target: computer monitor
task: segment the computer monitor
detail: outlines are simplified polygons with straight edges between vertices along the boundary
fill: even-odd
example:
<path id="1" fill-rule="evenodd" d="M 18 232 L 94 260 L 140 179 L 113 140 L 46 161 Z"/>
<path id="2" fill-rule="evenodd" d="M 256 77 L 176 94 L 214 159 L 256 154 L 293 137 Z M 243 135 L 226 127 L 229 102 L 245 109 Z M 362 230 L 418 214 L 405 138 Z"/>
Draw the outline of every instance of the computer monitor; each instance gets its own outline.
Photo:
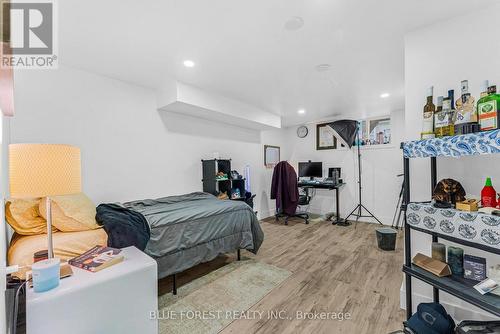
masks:
<path id="1" fill-rule="evenodd" d="M 323 177 L 322 162 L 299 162 L 298 167 L 299 165 L 299 177 L 308 177 L 312 178 L 317 177 Z"/>

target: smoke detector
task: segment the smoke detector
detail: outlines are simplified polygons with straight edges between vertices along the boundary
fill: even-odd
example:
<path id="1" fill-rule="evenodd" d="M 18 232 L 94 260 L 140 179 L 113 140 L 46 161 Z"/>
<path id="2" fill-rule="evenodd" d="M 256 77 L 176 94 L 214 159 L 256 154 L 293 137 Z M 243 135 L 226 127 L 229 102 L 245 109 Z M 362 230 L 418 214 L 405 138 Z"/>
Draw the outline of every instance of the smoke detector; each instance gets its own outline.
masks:
<path id="1" fill-rule="evenodd" d="M 304 19 L 298 16 L 294 16 L 285 22 L 284 27 L 286 30 L 291 31 L 296 31 L 303 27 L 304 23 Z"/>
<path id="2" fill-rule="evenodd" d="M 324 63 L 326 64 L 319 64 L 315 66 L 316 71 L 321 72 L 325 72 L 330 70 L 332 65 Z"/>

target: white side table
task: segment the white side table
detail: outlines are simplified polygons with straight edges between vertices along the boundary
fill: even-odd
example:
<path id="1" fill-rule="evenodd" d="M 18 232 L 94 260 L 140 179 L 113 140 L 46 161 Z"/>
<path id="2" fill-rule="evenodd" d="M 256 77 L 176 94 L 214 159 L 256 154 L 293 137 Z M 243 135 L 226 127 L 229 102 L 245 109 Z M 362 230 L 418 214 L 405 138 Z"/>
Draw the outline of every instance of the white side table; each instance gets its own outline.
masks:
<path id="1" fill-rule="evenodd" d="M 72 267 L 74 275 L 61 280 L 60 285 L 55 289 L 42 293 L 35 293 L 32 288 L 28 289 L 26 299 L 27 334 L 95 334 L 99 333 L 114 334 L 140 333 L 145 334 L 158 334 L 157 321 L 150 319 L 150 312 L 156 311 L 158 307 L 157 286 L 157 262 L 133 246 L 122 249 L 125 259 L 120 263 L 95 273 Z"/>

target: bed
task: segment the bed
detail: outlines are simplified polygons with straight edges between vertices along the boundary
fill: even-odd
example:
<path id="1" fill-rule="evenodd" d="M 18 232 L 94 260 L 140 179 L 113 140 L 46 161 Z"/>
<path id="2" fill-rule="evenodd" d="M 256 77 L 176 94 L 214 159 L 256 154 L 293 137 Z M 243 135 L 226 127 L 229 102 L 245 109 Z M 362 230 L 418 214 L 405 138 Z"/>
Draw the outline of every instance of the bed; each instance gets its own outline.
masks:
<path id="1" fill-rule="evenodd" d="M 212 260 L 219 255 L 244 249 L 256 253 L 262 244 L 264 235 L 257 218 L 251 207 L 242 201 L 220 200 L 210 194 L 198 192 L 184 195 L 134 201 L 122 204 L 102 204 L 97 207 L 96 219 L 103 228 L 77 232 L 57 232 L 53 234 L 55 256 L 65 260 L 79 255 L 96 245 L 107 245 L 112 247 L 121 248 L 133 245 L 142 250 L 157 261 L 159 278 L 174 275 L 198 264 Z M 46 248 L 46 234 L 14 236 L 9 249 L 9 262 L 24 265 L 32 264 L 34 252 Z M 107 208 L 106 213 L 101 215 L 103 206 Z"/>
<path id="2" fill-rule="evenodd" d="M 157 261 L 159 278 L 161 278 L 181 272 L 197 264 L 209 261 L 222 254 L 242 249 L 257 253 L 264 239 L 264 234 L 255 213 L 248 205 L 241 201 L 221 200 L 210 194 L 199 192 L 189 194 L 153 199 L 142 200 L 124 203 L 124 206 L 142 214 L 148 222 L 151 235 L 146 247 L 145 252 Z"/>

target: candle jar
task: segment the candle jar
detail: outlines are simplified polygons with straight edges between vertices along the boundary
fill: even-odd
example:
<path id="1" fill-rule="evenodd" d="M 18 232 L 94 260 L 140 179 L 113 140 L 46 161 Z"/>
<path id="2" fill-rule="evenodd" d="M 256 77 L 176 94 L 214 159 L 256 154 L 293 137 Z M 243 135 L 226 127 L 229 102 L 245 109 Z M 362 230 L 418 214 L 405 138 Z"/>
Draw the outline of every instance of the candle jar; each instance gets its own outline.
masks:
<path id="1" fill-rule="evenodd" d="M 452 275 L 463 276 L 463 260 L 464 252 L 462 248 L 452 246 L 448 246 L 448 259 L 447 263 L 449 264 L 452 274 Z"/>
<path id="2" fill-rule="evenodd" d="M 437 242 L 433 242 L 432 245 L 432 258 L 439 261 L 444 262 L 446 262 L 446 245 Z"/>
<path id="3" fill-rule="evenodd" d="M 38 293 L 47 291 L 52 289 L 58 286 L 60 281 L 60 258 L 52 258 L 50 259 L 44 260 L 37 262 L 32 265 L 32 273 L 34 292 Z"/>

